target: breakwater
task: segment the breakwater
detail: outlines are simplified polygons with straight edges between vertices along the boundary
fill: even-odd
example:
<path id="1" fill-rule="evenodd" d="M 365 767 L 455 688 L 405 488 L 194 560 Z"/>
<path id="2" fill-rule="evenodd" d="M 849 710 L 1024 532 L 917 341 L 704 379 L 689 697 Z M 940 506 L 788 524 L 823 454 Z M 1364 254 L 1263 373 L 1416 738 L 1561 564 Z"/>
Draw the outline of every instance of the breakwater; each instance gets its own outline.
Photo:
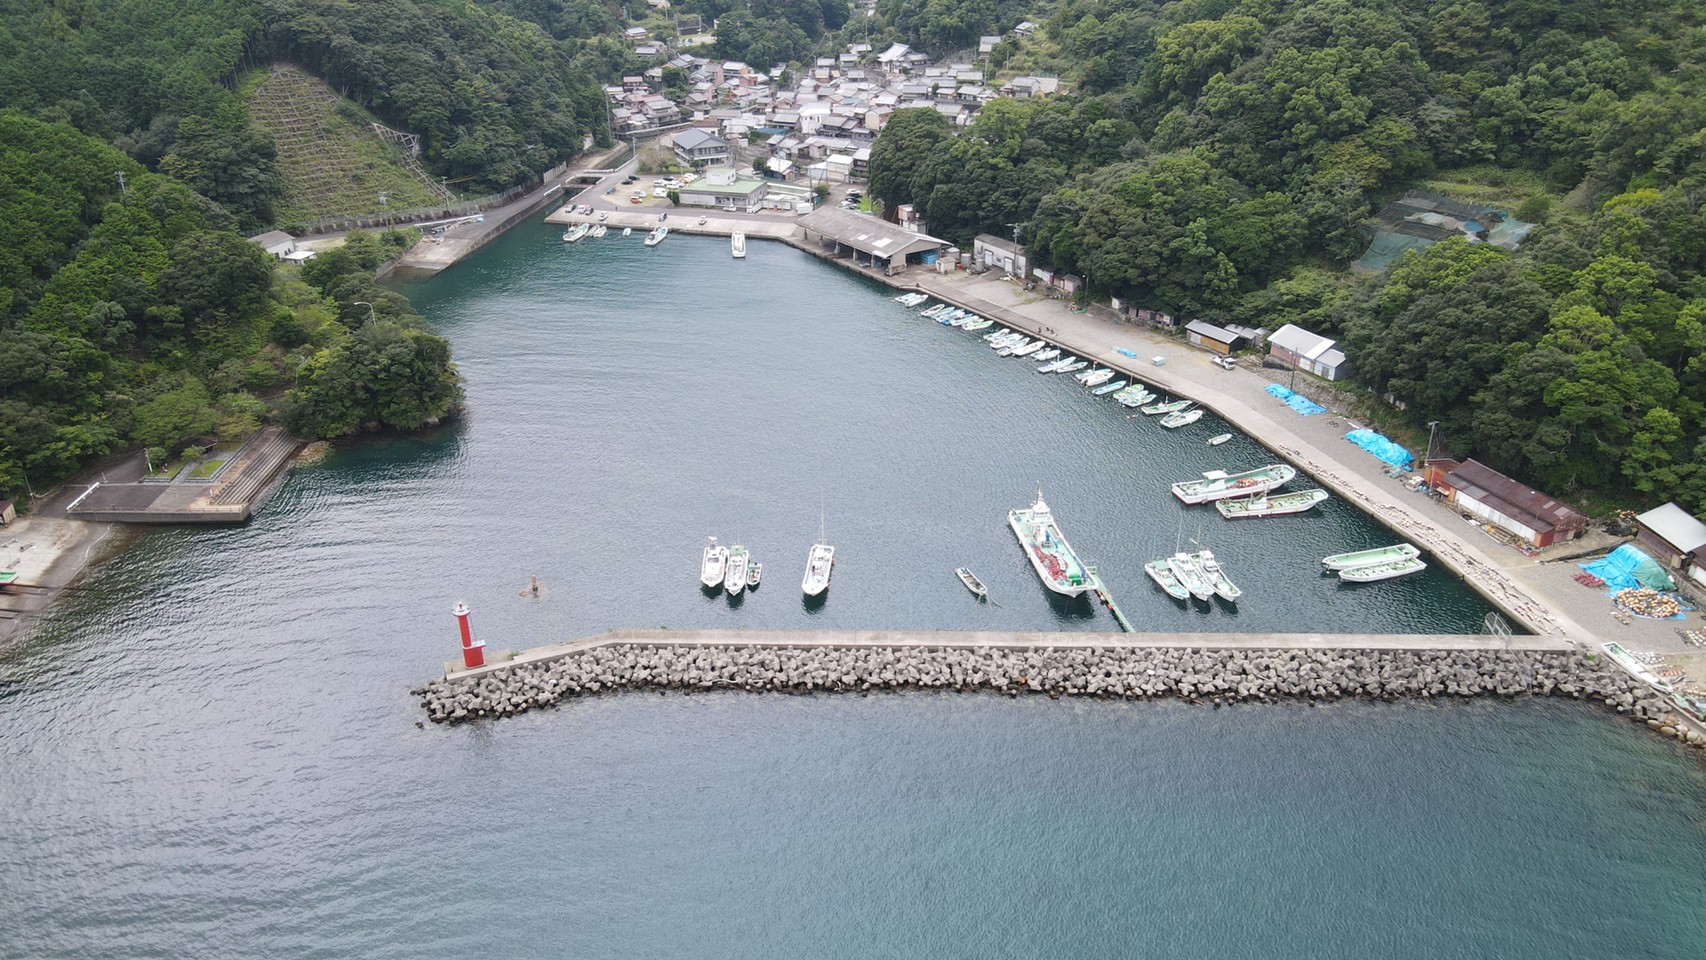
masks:
<path id="1" fill-rule="evenodd" d="M 777 692 L 800 694 L 913 690 L 944 690 L 1129 699 L 1179 698 L 1215 706 L 1249 701 L 1554 696 L 1592 701 L 1686 739 L 1665 723 L 1669 712 L 1663 698 L 1598 654 L 1578 649 L 1453 649 L 1296 647 L 1292 648 L 1153 646 L 1125 643 L 1101 645 L 1082 641 L 1058 646 L 637 643 L 610 641 L 445 677 L 415 691 L 433 723 L 504 717 L 550 707 L 566 699 L 628 690 Z"/>

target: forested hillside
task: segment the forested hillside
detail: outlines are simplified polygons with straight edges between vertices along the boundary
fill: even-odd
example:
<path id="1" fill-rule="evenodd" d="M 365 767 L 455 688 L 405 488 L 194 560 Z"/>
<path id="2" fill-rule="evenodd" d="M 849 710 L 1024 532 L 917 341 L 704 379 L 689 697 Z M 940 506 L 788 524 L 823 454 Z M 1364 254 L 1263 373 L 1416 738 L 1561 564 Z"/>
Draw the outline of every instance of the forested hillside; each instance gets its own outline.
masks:
<path id="1" fill-rule="evenodd" d="M 304 436 L 336 436 L 370 422 L 408 429 L 445 414 L 460 397 L 446 342 L 423 329 L 402 298 L 379 290 L 371 273 L 387 254 L 379 238 L 360 238 L 296 276 L 233 230 L 231 214 L 174 179 L 149 172 L 122 153 L 72 129 L 0 110 L 0 368 L 0 498 L 43 488 L 99 455 L 130 446 L 176 449 L 195 439 L 241 439 L 275 411 Z"/>
<path id="2" fill-rule="evenodd" d="M 1509 4 L 1465 0 L 1314 0 L 1307 2 L 1064 0 L 1035 40 L 1081 68 L 1079 96 L 992 105 L 962 134 L 929 110 L 896 114 L 872 150 L 871 190 L 887 203 L 917 203 L 933 232 L 962 242 L 1018 221 L 1031 248 L 1046 261 L 1086 277 L 1094 290 L 1181 315 L 1267 326 L 1293 322 L 1344 340 L 1368 387 L 1401 401 L 1416 424 L 1436 419 L 1453 452 L 1478 457 L 1560 495 L 1586 492 L 1642 505 L 1674 496 L 1698 512 L 1706 507 L 1706 225 L 1700 206 L 1706 186 L 1706 38 L 1696 5 L 1675 0 L 1533 0 Z M 1363 223 L 1383 203 L 1420 182 L 1478 184 L 1541 224 L 1516 255 L 1458 240 L 1410 257 L 1385 275 L 1358 282 L 1342 269 L 1368 243 Z"/>
<path id="3" fill-rule="evenodd" d="M 0 0 L 0 104 L 43 119 L 59 120 L 122 149 L 148 168 L 175 177 L 230 210 L 245 231 L 269 226 L 279 189 L 272 139 L 251 123 L 232 85 L 241 70 L 283 59 L 304 67 L 390 124 L 423 137 L 423 162 L 436 173 L 481 191 L 504 189 L 579 151 L 584 135 L 604 133 L 605 104 L 599 87 L 601 60 L 577 43 L 558 43 L 535 26 L 469 0 L 298 0 L 282 5 L 258 0 L 71 0 L 50 4 L 21 0 Z"/>

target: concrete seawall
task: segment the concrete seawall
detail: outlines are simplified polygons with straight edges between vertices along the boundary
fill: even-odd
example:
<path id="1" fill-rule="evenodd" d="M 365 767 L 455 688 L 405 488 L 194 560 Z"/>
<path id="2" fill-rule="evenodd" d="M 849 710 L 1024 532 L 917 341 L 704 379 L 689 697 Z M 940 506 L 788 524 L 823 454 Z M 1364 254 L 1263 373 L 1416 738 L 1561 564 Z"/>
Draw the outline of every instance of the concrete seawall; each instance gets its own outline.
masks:
<path id="1" fill-rule="evenodd" d="M 639 689 L 688 692 L 730 690 L 803 694 L 897 690 L 945 690 L 1126 699 L 1178 698 L 1218 706 L 1249 701 L 1554 696 L 1591 701 L 1680 739 L 1701 743 L 1698 733 L 1677 727 L 1663 698 L 1604 657 L 1561 638 L 1513 637 L 1510 650 L 1497 638 L 1480 636 L 1021 634 L 622 631 L 512 655 L 499 652 L 490 666 L 468 671 L 454 669 L 415 692 L 434 723 L 503 717 L 555 705 L 568 698 Z"/>

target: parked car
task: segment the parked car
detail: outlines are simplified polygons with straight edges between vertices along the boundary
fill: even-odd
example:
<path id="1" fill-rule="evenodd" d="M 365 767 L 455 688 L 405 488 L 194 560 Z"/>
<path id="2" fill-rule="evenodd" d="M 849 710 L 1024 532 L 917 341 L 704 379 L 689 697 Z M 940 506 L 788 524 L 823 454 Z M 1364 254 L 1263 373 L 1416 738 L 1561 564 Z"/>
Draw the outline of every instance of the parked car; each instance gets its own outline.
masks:
<path id="1" fill-rule="evenodd" d="M 1222 356 L 1218 355 L 1211 358 L 1212 362 L 1223 369 L 1230 370 L 1234 369 L 1238 366 L 1236 359 L 1230 356 Z"/>

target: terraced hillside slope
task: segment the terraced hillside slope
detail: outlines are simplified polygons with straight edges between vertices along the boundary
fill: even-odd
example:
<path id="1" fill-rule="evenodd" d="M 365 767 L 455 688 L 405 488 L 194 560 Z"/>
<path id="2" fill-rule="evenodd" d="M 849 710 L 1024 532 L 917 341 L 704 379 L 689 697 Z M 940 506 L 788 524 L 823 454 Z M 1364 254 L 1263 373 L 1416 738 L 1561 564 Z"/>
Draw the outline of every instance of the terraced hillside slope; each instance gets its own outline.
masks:
<path id="1" fill-rule="evenodd" d="M 322 81 L 290 65 L 279 64 L 253 74 L 244 85 L 253 121 L 271 134 L 276 142 L 278 170 L 285 187 L 283 197 L 276 207 L 276 222 L 283 227 L 327 218 L 431 206 L 451 198 L 399 144 L 382 139 L 360 108 L 338 96 Z"/>

